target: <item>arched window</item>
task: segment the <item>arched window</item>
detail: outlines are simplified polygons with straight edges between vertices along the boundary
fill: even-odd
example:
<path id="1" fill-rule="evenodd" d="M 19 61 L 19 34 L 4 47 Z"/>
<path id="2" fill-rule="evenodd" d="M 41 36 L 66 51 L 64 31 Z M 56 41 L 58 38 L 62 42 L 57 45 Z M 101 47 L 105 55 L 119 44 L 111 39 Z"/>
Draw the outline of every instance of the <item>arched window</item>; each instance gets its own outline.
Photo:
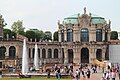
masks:
<path id="1" fill-rule="evenodd" d="M 98 42 L 102 42 L 102 29 L 97 29 L 96 32 L 96 41 Z"/>
<path id="2" fill-rule="evenodd" d="M 0 49 L 0 59 L 5 59 L 5 55 L 6 49 L 4 46 L 1 46 Z"/>
<path id="3" fill-rule="evenodd" d="M 52 50 L 50 49 L 48 49 L 48 58 L 52 58 Z"/>
<path id="4" fill-rule="evenodd" d="M 67 32 L 67 41 L 69 42 L 73 41 L 73 30 L 72 29 L 68 29 Z"/>
<path id="5" fill-rule="evenodd" d="M 9 58 L 11 59 L 15 59 L 16 48 L 13 46 L 12 45 L 9 49 Z"/>
<path id="6" fill-rule="evenodd" d="M 29 58 L 31 58 L 31 49 L 29 47 Z"/>
<path id="7" fill-rule="evenodd" d="M 88 42 L 89 40 L 89 33 L 88 29 L 84 28 L 82 29 L 81 30 L 81 42 Z"/>
<path id="8" fill-rule="evenodd" d="M 35 48 L 33 48 L 32 53 L 32 58 L 34 58 L 35 52 Z"/>
<path id="9" fill-rule="evenodd" d="M 54 58 L 58 58 L 58 49 L 54 49 Z"/>
<path id="10" fill-rule="evenodd" d="M 100 61 L 102 61 L 102 50 L 101 49 L 97 49 L 96 54 L 96 59 Z"/>
<path id="11" fill-rule="evenodd" d="M 38 47 L 38 56 L 40 59 L 40 49 Z"/>
<path id="12" fill-rule="evenodd" d="M 61 30 L 61 42 L 64 42 L 64 30 Z"/>
<path id="13" fill-rule="evenodd" d="M 42 58 L 46 58 L 46 50 L 44 49 L 42 49 Z"/>

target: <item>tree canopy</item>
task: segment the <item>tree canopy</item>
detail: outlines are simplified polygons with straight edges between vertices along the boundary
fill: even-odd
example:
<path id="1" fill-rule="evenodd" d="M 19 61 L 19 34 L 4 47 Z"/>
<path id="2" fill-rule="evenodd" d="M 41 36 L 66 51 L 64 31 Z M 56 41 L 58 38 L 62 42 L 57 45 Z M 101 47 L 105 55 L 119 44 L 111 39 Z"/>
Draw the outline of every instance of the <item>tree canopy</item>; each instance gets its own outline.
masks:
<path id="1" fill-rule="evenodd" d="M 32 39 L 32 41 L 35 41 L 35 32 L 30 30 L 27 30 L 26 32 L 26 36 L 30 42 L 30 39 Z"/>
<path id="2" fill-rule="evenodd" d="M 23 21 L 18 20 L 17 22 L 13 22 L 12 26 L 11 27 L 12 31 L 18 34 L 25 35 L 24 30 L 25 28 L 23 26 Z"/>
<path id="3" fill-rule="evenodd" d="M 16 33 L 12 31 L 9 29 L 3 29 L 3 38 L 5 39 L 9 38 L 10 39 L 16 38 Z"/>
<path id="4" fill-rule="evenodd" d="M 48 40 L 46 41 L 52 40 L 52 33 L 50 31 L 46 31 L 44 36 L 44 40 Z"/>
<path id="5" fill-rule="evenodd" d="M 53 39 L 54 37 L 54 41 L 58 41 L 58 31 L 57 31 L 55 33 L 54 31 Z"/>
<path id="6" fill-rule="evenodd" d="M 111 31 L 110 35 L 110 39 L 113 40 L 118 40 L 118 35 L 117 31 Z"/>

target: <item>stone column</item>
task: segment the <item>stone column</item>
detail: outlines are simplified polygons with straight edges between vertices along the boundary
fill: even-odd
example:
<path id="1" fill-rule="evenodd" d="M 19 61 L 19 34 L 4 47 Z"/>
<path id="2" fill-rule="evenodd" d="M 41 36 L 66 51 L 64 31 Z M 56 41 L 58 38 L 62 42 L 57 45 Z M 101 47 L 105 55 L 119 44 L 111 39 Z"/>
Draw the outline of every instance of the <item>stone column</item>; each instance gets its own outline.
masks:
<path id="1" fill-rule="evenodd" d="M 90 47 L 89 50 L 89 63 L 93 63 L 93 58 L 92 47 Z"/>
<path id="2" fill-rule="evenodd" d="M 31 48 L 31 57 L 33 60 L 33 48 Z"/>
<path id="3" fill-rule="evenodd" d="M 16 46 L 16 58 L 18 56 L 19 50 L 19 46 Z"/>
<path id="4" fill-rule="evenodd" d="M 90 30 L 89 37 L 89 41 L 96 41 L 96 31 L 94 30 Z"/>
<path id="5" fill-rule="evenodd" d="M 58 56 L 59 60 L 59 63 L 62 63 L 62 50 L 63 49 L 59 48 Z"/>
<path id="6" fill-rule="evenodd" d="M 78 28 L 78 26 L 74 26 L 73 33 L 73 40 L 74 42 L 79 41 L 80 41 L 80 33 L 79 35 L 80 32 Z"/>
<path id="7" fill-rule="evenodd" d="M 65 28 L 64 33 L 64 41 L 67 41 L 67 30 Z"/>
<path id="8" fill-rule="evenodd" d="M 81 61 L 80 56 L 80 52 L 79 48 L 74 48 L 73 51 L 74 56 L 73 61 L 73 63 L 77 63 L 75 64 L 80 63 L 80 59 Z"/>
<path id="9" fill-rule="evenodd" d="M 58 32 L 58 36 L 59 38 L 58 37 L 60 43 L 61 41 L 61 30 L 59 28 Z"/>
<path id="10" fill-rule="evenodd" d="M 9 58 L 9 46 L 6 46 L 6 50 L 5 55 L 6 58 Z"/>
<path id="11" fill-rule="evenodd" d="M 102 41 L 106 40 L 105 39 L 105 31 L 103 31 L 102 34 Z"/>
<path id="12" fill-rule="evenodd" d="M 65 60 L 68 64 L 68 52 L 66 47 L 64 50 L 64 55 L 65 57 L 64 62 Z"/>
<path id="13" fill-rule="evenodd" d="M 40 50 L 40 59 L 42 59 L 42 47 Z"/>
<path id="14" fill-rule="evenodd" d="M 48 49 L 46 47 L 46 59 L 48 59 Z"/>
<path id="15" fill-rule="evenodd" d="M 105 59 L 105 55 L 106 49 L 103 49 L 102 52 L 102 61 L 106 60 Z"/>
<path id="16" fill-rule="evenodd" d="M 108 40 L 109 42 L 110 40 L 110 31 L 108 29 L 108 36 L 107 34 Z"/>
<path id="17" fill-rule="evenodd" d="M 52 59 L 54 59 L 54 49 L 52 49 Z"/>
<path id="18" fill-rule="evenodd" d="M 58 58 L 61 59 L 61 48 L 59 48 L 58 51 Z"/>

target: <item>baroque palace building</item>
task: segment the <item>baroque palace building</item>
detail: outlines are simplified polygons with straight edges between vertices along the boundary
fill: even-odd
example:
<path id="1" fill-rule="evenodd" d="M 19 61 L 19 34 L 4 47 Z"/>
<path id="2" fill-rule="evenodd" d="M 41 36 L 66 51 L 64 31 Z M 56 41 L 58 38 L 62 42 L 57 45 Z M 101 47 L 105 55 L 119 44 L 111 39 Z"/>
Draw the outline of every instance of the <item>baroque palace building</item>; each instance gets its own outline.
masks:
<path id="1" fill-rule="evenodd" d="M 39 61 L 45 62 L 50 64 L 55 63 L 94 63 L 95 58 L 96 59 L 100 61 L 102 61 L 106 59 L 108 59 L 109 54 L 108 53 L 108 48 L 110 37 L 110 30 L 111 32 L 110 26 L 111 22 L 109 21 L 108 25 L 106 21 L 103 17 L 102 17 L 95 15 L 91 13 L 87 14 L 86 12 L 86 8 L 84 8 L 84 14 L 80 13 L 64 18 L 63 22 L 61 24 L 59 20 L 58 23 L 58 39 L 60 39 L 56 42 L 57 41 L 45 42 L 47 41 L 41 42 L 42 41 L 36 42 L 32 42 L 27 40 L 27 49 L 29 60 L 28 60 L 31 65 L 34 61 L 34 57 L 35 45 L 37 42 L 38 48 L 38 53 Z M 2 67 L 6 65 L 12 66 L 15 65 L 20 65 L 22 62 L 22 57 L 23 39 L 26 38 L 20 35 L 17 35 L 16 39 L 8 40 L 2 40 L 1 38 L 0 45 L 0 67 Z M 0 36 L 3 37 L 3 19 L 1 15 L 0 20 Z"/>

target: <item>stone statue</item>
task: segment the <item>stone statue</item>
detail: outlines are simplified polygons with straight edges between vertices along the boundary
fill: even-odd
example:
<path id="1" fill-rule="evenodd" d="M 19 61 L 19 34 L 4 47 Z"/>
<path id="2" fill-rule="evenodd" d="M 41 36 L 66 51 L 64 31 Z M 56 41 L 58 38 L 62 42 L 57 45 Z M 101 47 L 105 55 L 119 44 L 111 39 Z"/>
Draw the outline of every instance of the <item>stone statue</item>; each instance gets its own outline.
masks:
<path id="1" fill-rule="evenodd" d="M 84 14 L 86 14 L 86 7 L 84 7 Z"/>
<path id="2" fill-rule="evenodd" d="M 109 19 L 109 25 L 111 25 L 111 21 Z"/>

